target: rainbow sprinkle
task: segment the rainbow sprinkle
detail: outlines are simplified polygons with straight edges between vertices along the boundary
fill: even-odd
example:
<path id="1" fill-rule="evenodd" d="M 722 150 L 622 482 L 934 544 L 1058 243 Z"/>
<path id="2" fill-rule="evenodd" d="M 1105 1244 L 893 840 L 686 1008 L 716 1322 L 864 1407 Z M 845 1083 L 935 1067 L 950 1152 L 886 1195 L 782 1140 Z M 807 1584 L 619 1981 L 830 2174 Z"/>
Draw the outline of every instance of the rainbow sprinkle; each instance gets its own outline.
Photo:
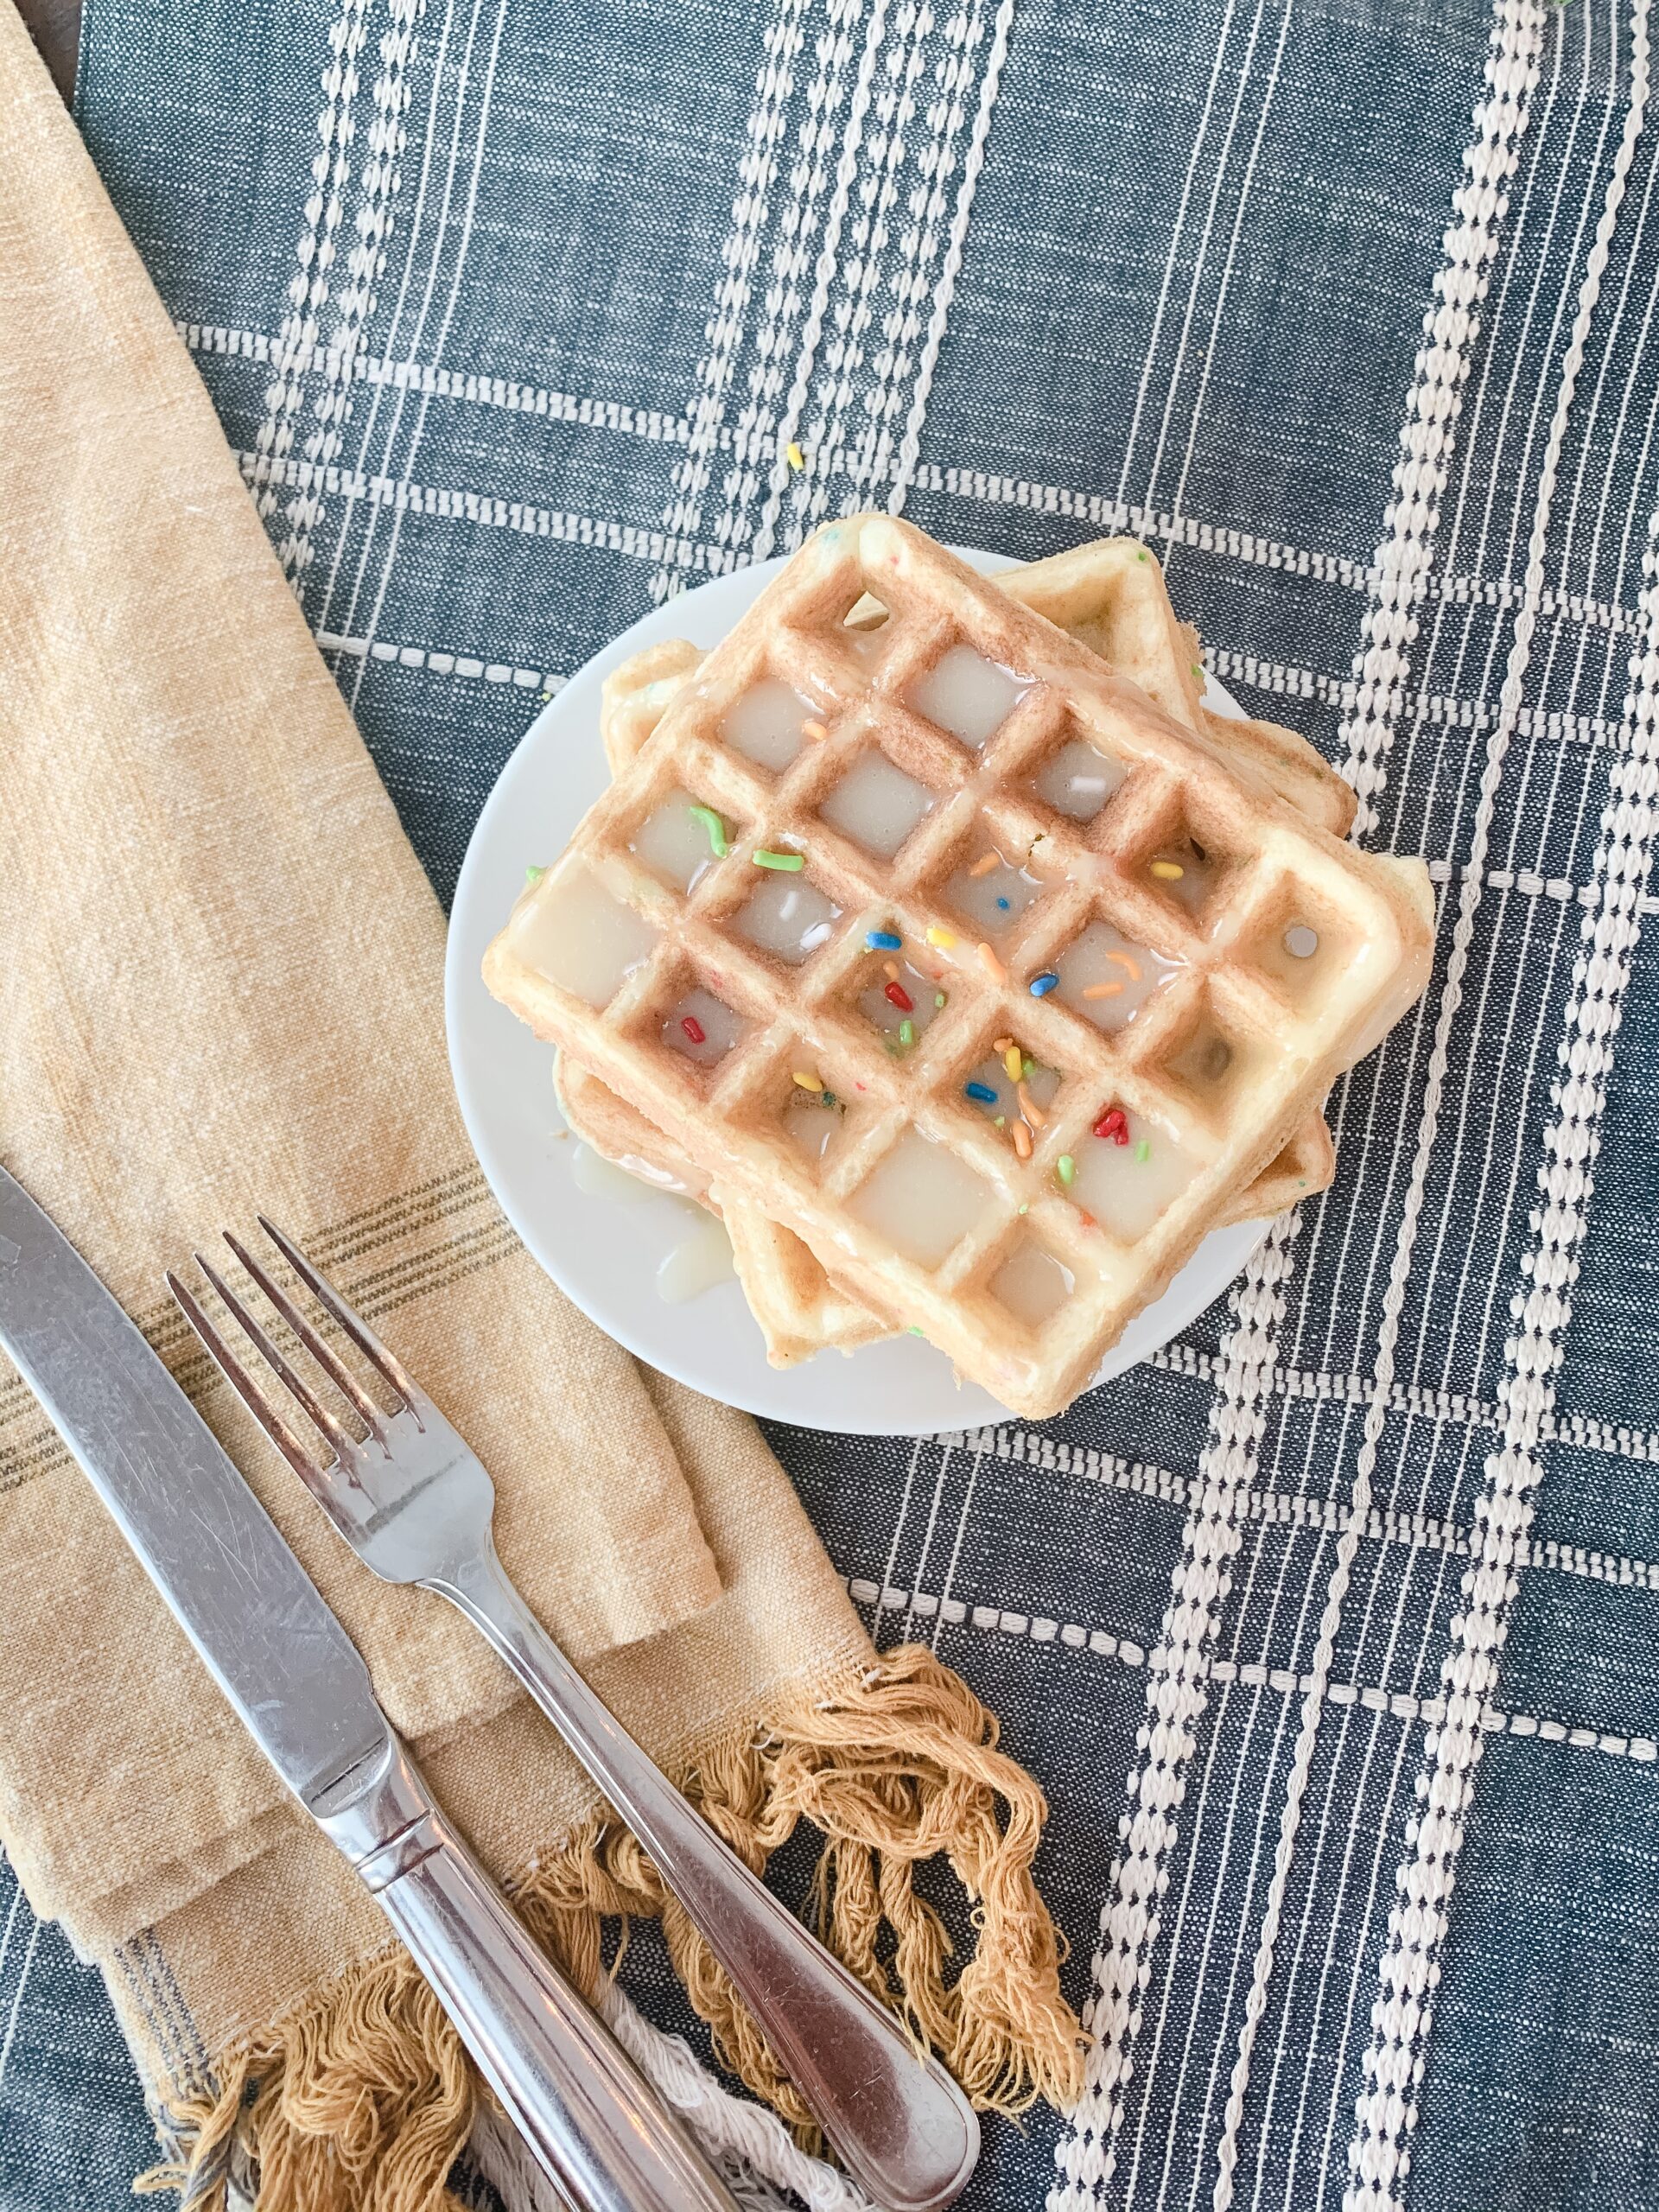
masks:
<path id="1" fill-rule="evenodd" d="M 1070 1187 L 1074 1179 L 1076 1171 L 1074 1159 L 1069 1154 L 1060 1155 L 1056 1163 L 1056 1173 L 1062 1185 Z"/>
<path id="2" fill-rule="evenodd" d="M 868 950 L 897 950 L 901 947 L 903 940 L 899 933 L 889 931 L 874 930 L 867 932 L 866 944 Z"/>
<path id="3" fill-rule="evenodd" d="M 1028 987 L 1031 995 L 1037 997 L 1046 996 L 1058 988 L 1059 978 L 1054 971 L 1046 971 L 1032 979 Z"/>
<path id="4" fill-rule="evenodd" d="M 824 1086 L 820 1077 L 814 1073 L 798 1071 L 792 1074 L 792 1083 L 805 1091 L 821 1094 L 824 1091 Z"/>
<path id="5" fill-rule="evenodd" d="M 711 849 L 715 857 L 721 858 L 726 856 L 729 849 L 727 830 L 721 817 L 708 805 L 695 804 L 687 809 L 690 817 L 702 823 L 709 835 Z"/>
<path id="6" fill-rule="evenodd" d="M 936 1010 L 942 1010 L 946 1003 L 946 995 L 942 990 L 934 995 L 934 1004 Z"/>
<path id="7" fill-rule="evenodd" d="M 1151 1147 L 1149 1140 L 1142 1139 L 1135 1143 L 1135 1156 L 1138 1161 L 1144 1162 L 1150 1159 Z"/>
<path id="8" fill-rule="evenodd" d="M 911 1325 L 906 1332 L 917 1337 L 924 1337 L 925 1333 L 921 1328 L 915 1325 Z"/>
<path id="9" fill-rule="evenodd" d="M 798 473 L 805 468 L 805 457 L 798 442 L 791 441 L 785 448 L 785 456 L 791 468 Z"/>
<path id="10" fill-rule="evenodd" d="M 804 856 L 798 854 L 784 853 L 758 848 L 752 855 L 753 864 L 761 868 L 787 872 L 799 872 L 804 868 Z"/>
<path id="11" fill-rule="evenodd" d="M 977 954 L 982 965 L 995 983 L 1001 984 L 1007 981 L 1007 969 L 989 944 L 981 943 L 977 948 Z"/>
<path id="12" fill-rule="evenodd" d="M 957 940 L 952 932 L 938 925 L 931 925 L 926 931 L 926 939 L 929 944 L 941 949 L 950 949 L 955 946 Z"/>
<path id="13" fill-rule="evenodd" d="M 994 849 L 985 854 L 971 866 L 969 871 L 970 877 L 977 879 L 988 874 L 999 865 L 1000 856 Z"/>
<path id="14" fill-rule="evenodd" d="M 1017 1082 L 1021 1077 L 1023 1071 L 1022 1057 L 1017 1046 L 1009 1041 L 1003 1052 L 1003 1065 L 1010 1078 Z"/>
<path id="15" fill-rule="evenodd" d="M 1155 860 L 1150 863 L 1150 874 L 1161 880 L 1175 881 L 1184 879 L 1185 870 L 1180 864 L 1166 860 Z"/>
<path id="16" fill-rule="evenodd" d="M 545 866 L 531 866 L 525 868 L 525 887 L 533 887 L 546 872 Z"/>
<path id="17" fill-rule="evenodd" d="M 995 1103 L 997 1093 L 990 1086 L 977 1081 L 969 1081 L 964 1084 L 964 1092 L 969 1098 L 982 1103 Z"/>
<path id="18" fill-rule="evenodd" d="M 913 1021 L 907 1019 L 901 1021 L 899 1027 L 899 1040 L 901 1046 L 908 1048 L 913 1045 L 915 1040 L 915 1029 Z"/>

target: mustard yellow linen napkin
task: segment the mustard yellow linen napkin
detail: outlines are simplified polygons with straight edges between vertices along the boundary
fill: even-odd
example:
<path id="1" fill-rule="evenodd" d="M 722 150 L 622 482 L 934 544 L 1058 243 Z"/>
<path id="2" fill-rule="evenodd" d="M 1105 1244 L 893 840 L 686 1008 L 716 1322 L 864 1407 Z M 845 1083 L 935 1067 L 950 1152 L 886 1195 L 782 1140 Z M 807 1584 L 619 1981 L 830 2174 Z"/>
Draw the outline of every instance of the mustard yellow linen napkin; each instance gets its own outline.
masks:
<path id="1" fill-rule="evenodd" d="M 502 1557 L 531 1604 L 647 1746 L 757 1866 L 804 1815 L 824 1832 L 826 1926 L 856 1969 L 929 2033 L 978 2098 L 1005 2104 L 1076 2086 L 1078 2032 L 1058 1993 L 1055 1934 L 1030 1878 L 1043 1804 L 966 1688 L 925 1652 L 875 1657 L 781 1472 L 750 1423 L 640 1370 L 560 1298 L 499 1217 L 456 1120 L 440 1037 L 441 915 L 270 550 L 207 398 L 10 6 L 0 7 L 0 1156 L 79 1243 L 203 1409 L 364 1652 L 391 1719 L 415 1743 L 443 1800 L 553 1947 L 593 1986 L 602 1914 L 664 1910 L 651 1870 L 474 1634 L 435 1599 L 379 1585 L 350 1558 L 189 1341 L 159 1288 L 159 1270 L 263 1208 L 295 1231 L 451 1414 L 496 1477 Z M 0 1836 L 37 1911 L 59 1917 L 104 1973 L 195 2202 L 218 2200 L 231 2167 L 254 2164 L 271 2212 L 436 2203 L 477 2092 L 452 2032 L 371 1904 L 254 1752 L 17 1378 L 0 1367 Z M 674 1961 L 732 2063 L 798 2124 L 802 2113 L 699 1942 L 670 1906 L 664 1922 Z M 910 1886 L 915 1861 L 946 1852 L 980 1909 L 975 1955 L 952 1963 L 941 1925 Z"/>

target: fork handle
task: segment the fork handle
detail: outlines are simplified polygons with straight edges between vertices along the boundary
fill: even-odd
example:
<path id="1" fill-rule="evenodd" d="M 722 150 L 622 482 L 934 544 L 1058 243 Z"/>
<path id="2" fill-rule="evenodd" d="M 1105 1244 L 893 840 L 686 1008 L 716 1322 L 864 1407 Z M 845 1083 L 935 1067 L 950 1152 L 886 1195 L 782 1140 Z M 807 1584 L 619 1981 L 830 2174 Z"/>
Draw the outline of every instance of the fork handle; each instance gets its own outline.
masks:
<path id="1" fill-rule="evenodd" d="M 618 2044 L 529 1937 L 499 1891 L 445 1821 L 408 1754 L 394 1743 L 388 1764 L 366 1792 L 341 1810 L 318 1815 L 320 1824 L 355 1866 L 439 1998 L 481 2071 L 564 2201 L 585 2212 L 739 2212 L 734 2199 Z"/>
<path id="2" fill-rule="evenodd" d="M 756 1878 L 632 1739 L 547 1635 L 506 1577 L 491 1545 L 427 1586 L 451 1599 L 486 1636 L 523 1683 L 652 1858 L 663 1880 L 708 1942 L 844 2164 L 887 2212 L 937 2212 L 963 2188 L 978 2156 L 979 2126 L 969 2102 L 937 2061 L 921 2061 L 897 2021 Z"/>

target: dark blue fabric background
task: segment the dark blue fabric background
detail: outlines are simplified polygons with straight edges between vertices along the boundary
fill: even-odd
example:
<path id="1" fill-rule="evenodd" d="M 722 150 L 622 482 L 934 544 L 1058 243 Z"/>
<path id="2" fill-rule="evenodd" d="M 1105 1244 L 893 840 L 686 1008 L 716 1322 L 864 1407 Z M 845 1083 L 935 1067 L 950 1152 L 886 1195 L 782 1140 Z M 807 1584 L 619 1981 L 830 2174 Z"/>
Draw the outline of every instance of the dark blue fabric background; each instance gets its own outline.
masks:
<path id="1" fill-rule="evenodd" d="M 1201 0 L 1201 5 L 647 0 L 508 6 L 505 0 L 203 0 L 186 10 L 92 0 L 78 110 L 95 158 L 191 349 L 419 853 L 447 896 L 482 798 L 545 692 L 662 594 L 798 540 L 820 513 L 891 502 L 939 536 L 1030 557 L 1126 527 L 1154 543 L 1217 672 L 1245 704 L 1377 771 L 1369 841 L 1429 859 L 1441 901 L 1439 963 L 1425 1006 L 1332 1098 L 1339 1175 L 1248 1282 L 1162 1356 L 1046 1427 L 915 1448 L 778 1431 L 773 1440 L 880 1640 L 930 1636 L 995 1708 L 1054 1805 L 1041 1874 L 1072 1948 L 1067 1986 L 1090 2000 L 1103 1911 L 1141 1967 L 1116 2095 L 1098 2071 L 1077 2132 L 1051 2114 L 992 2130 L 971 2204 L 1121 2207 L 1659 2207 L 1659 1343 L 1653 1250 L 1659 1001 L 1646 870 L 1654 825 L 1650 524 L 1659 489 L 1648 3 Z M 142 2107 L 96 1984 L 8 1891 L 0 1955 L 0 2212 L 117 2206 L 149 2147 Z M 1584 1095 L 1560 1087 L 1609 870 L 1637 880 L 1641 941 L 1606 982 L 1614 1050 Z M 1131 1926 L 1135 1811 L 1168 1784 L 1149 1928 Z M 1573 1265 L 1558 1314 L 1523 1306 L 1549 1202 Z M 1441 1704 L 1499 1646 L 1471 1759 Z M 649 1939 L 631 1955 L 635 1994 L 665 2024 L 685 2021 Z M 1518 1437 L 1517 1374 L 1560 1347 L 1551 1400 Z M 1186 1733 L 1172 1752 L 1148 1736 L 1148 1696 L 1175 1681 Z M 344 174 L 316 186 L 320 116 L 347 120 Z M 1469 268 L 1468 314 L 1425 356 L 1425 324 Z M 1391 578 L 1406 574 L 1414 620 L 1389 661 Z M 1426 1840 L 1425 1808 L 1467 1786 L 1466 1817 Z M 307 330 L 292 289 L 302 264 L 327 281 Z M 1409 2094 L 1356 2111 L 1395 2055 Z M 1446 396 L 1439 474 L 1414 435 Z M 1555 1166 L 1562 1116 L 1587 1173 Z M 355 74 L 330 97 L 331 37 Z M 1427 2009 L 1388 2007 L 1402 1971 Z"/>

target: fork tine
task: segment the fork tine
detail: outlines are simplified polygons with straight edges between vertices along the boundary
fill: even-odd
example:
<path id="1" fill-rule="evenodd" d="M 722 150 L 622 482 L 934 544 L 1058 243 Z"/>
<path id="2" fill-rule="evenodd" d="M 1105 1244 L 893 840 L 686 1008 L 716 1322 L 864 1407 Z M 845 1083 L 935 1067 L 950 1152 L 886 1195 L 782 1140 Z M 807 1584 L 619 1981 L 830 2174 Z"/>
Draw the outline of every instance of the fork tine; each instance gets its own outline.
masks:
<path id="1" fill-rule="evenodd" d="M 288 1235 L 264 1215 L 258 1215 L 257 1223 L 309 1288 L 392 1389 L 398 1393 L 411 1409 L 416 1410 L 420 1394 L 399 1361 L 370 1326 L 332 1286 Z"/>
<path id="2" fill-rule="evenodd" d="M 333 1446 L 338 1459 L 344 1465 L 357 1448 L 353 1438 L 296 1370 L 238 1296 L 202 1255 L 196 1254 L 196 1264 L 239 1327 Z"/>
<path id="3" fill-rule="evenodd" d="M 226 1230 L 224 1237 L 235 1256 L 311 1354 L 354 1407 L 385 1449 L 383 1414 L 356 1377 L 270 1272 L 232 1232 Z"/>
<path id="4" fill-rule="evenodd" d="M 315 1464 L 296 1435 L 267 1401 L 188 1288 L 170 1268 L 163 1274 L 167 1287 L 209 1355 L 257 1422 L 296 1472 L 313 1491 L 326 1491 L 325 1471 Z"/>

